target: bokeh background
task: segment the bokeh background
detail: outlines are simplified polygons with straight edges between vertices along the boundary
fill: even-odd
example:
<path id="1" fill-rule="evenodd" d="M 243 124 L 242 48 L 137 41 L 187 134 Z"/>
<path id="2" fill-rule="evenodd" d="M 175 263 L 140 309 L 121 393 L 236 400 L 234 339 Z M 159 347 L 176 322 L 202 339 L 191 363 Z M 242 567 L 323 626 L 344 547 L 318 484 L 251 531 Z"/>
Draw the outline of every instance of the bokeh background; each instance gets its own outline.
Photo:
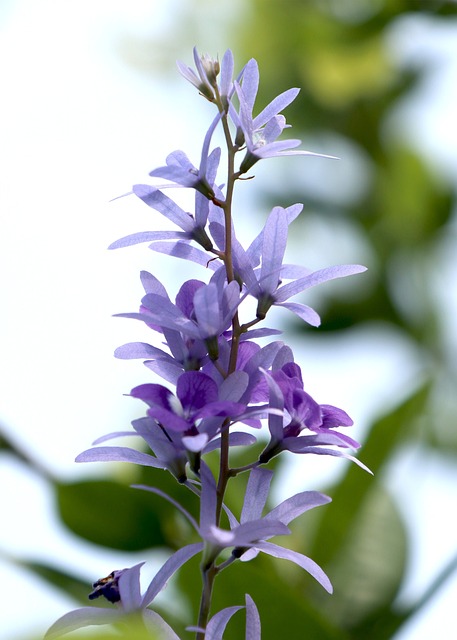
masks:
<path id="1" fill-rule="evenodd" d="M 243 185 L 237 201 L 247 238 L 255 234 L 272 206 L 303 202 L 306 207 L 291 236 L 289 259 L 317 268 L 340 262 L 362 262 L 370 268 L 366 275 L 324 287 L 305 298 L 321 312 L 322 328 L 308 331 L 281 316 L 277 319 L 294 349 L 311 393 L 317 400 L 344 407 L 355 420 L 354 435 L 364 442 L 359 456 L 375 473 L 373 478 L 341 460 L 282 460 L 272 502 L 304 489 L 319 489 L 333 496 L 333 504 L 301 519 L 288 542 L 323 565 L 335 584 L 335 596 L 324 595 L 305 573 L 267 558 L 223 574 L 215 606 L 242 603 L 245 591 L 252 594 L 261 612 L 264 639 L 287 638 L 421 640 L 457 634 L 454 611 L 457 594 L 457 431 L 456 427 L 457 259 L 455 205 L 457 169 L 457 7 L 455 2 L 388 0 L 207 0 L 121 1 L 3 0 L 0 4 L 1 319 L 0 348 L 0 639 L 39 638 L 57 617 L 85 600 L 90 583 L 111 571 L 147 559 L 145 581 L 190 533 L 169 506 L 127 488 L 135 481 L 159 482 L 178 498 L 185 500 L 168 479 L 122 466 L 75 466 L 74 457 L 101 434 L 125 428 L 143 409 L 122 395 L 151 376 L 139 363 L 113 360 L 115 346 L 148 336 L 140 325 L 110 315 L 136 309 L 141 293 L 138 270 L 150 269 L 176 291 L 183 266 L 153 254 L 142 246 L 109 253 L 106 248 L 115 238 L 162 224 L 142 203 L 128 198 L 108 202 L 140 181 L 174 149 L 181 148 L 197 160 L 211 109 L 176 72 L 175 59 L 191 62 L 191 47 L 220 56 L 230 46 L 239 68 L 251 57 L 258 59 L 261 75 L 258 109 L 291 85 L 301 87 L 301 93 L 285 115 L 306 148 L 340 156 L 339 162 L 311 158 L 275 159 L 256 165 L 256 179 Z M 195 606 L 195 579 L 189 566 L 169 586 L 158 604 L 181 633 Z M 242 617 L 228 628 L 227 639 L 242 637 Z"/>

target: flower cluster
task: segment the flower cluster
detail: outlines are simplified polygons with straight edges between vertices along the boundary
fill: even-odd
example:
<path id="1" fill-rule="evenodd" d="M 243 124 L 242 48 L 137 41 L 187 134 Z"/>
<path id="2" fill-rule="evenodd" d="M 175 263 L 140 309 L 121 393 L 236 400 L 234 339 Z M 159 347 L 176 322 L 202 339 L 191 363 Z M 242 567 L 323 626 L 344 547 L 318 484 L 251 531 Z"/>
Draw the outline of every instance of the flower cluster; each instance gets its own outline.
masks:
<path id="1" fill-rule="evenodd" d="M 268 540 L 275 536 L 290 534 L 289 523 L 306 511 L 331 501 L 327 496 L 314 491 L 295 494 L 264 515 L 272 473 L 265 465 L 283 451 L 299 454 L 322 454 L 349 458 L 364 468 L 349 452 L 360 445 L 337 428 L 352 426 L 352 420 L 342 409 L 315 401 L 305 390 L 301 371 L 289 346 L 276 338 L 280 331 L 261 325 L 273 306 L 285 308 L 310 325 L 319 326 L 320 320 L 315 310 L 291 298 L 321 283 L 365 271 L 361 265 L 326 266 L 318 271 L 284 263 L 289 226 L 302 211 L 302 204 L 273 208 L 263 228 L 246 249 L 237 239 L 232 207 L 234 184 L 260 160 L 285 155 L 321 155 L 298 149 L 299 139 L 277 140 L 288 126 L 282 112 L 298 95 L 298 88 L 281 93 L 257 115 L 253 115 L 259 80 L 257 61 L 250 60 L 235 79 L 233 54 L 227 50 L 221 62 L 194 52 L 196 71 L 178 62 L 179 71 L 218 110 L 204 138 L 199 167 L 195 167 L 183 151 L 173 151 L 166 159 L 166 164 L 150 172 L 150 176 L 168 180 L 171 184 L 195 190 L 195 209 L 189 214 L 164 193 L 164 187 L 138 184 L 131 191 L 149 207 L 164 216 L 175 227 L 170 230 L 139 232 L 116 241 L 111 249 L 148 241 L 150 249 L 201 265 L 209 278 L 184 281 L 173 302 L 159 278 L 145 271 L 140 274 L 145 293 L 137 311 L 118 315 L 142 321 L 151 331 L 151 343 L 133 342 L 116 349 L 117 358 L 139 359 L 166 384 L 147 382 L 131 390 L 130 395 L 146 404 L 146 415 L 132 422 L 133 430 L 107 434 L 78 456 L 77 462 L 118 461 L 165 469 L 200 499 L 200 517 L 198 522 L 174 500 L 154 487 L 138 486 L 141 490 L 155 492 L 173 503 L 186 516 L 202 542 L 186 546 L 171 556 L 141 597 L 139 582 L 140 565 L 114 572 L 95 583 L 89 598 L 106 597 L 114 608 L 85 607 L 65 615 L 47 632 L 50 639 L 82 626 L 122 622 L 134 615 L 165 638 L 178 638 L 174 632 L 149 606 L 174 572 L 195 554 L 202 553 L 201 569 L 204 584 L 198 621 L 191 628 L 201 640 L 220 638 L 230 618 L 241 606 L 231 606 L 209 617 L 214 576 L 234 562 L 251 560 L 260 552 L 290 560 L 309 572 L 329 593 L 332 589 L 329 578 L 311 559 Z M 223 499 L 233 477 L 240 473 L 249 474 L 242 510 L 238 518 L 226 507 Z M 266 431 L 269 437 L 260 455 L 253 455 L 251 463 L 239 469 L 229 467 L 229 452 L 232 446 L 251 447 Z M 246 594 L 246 638 L 260 639 L 260 622 L 255 604 Z M 212 147 L 213 132 L 220 126 L 225 137 L 227 171 L 222 189 L 217 177 L 223 150 Z M 129 447 L 104 444 L 110 439 L 135 434 L 146 444 L 148 453 Z M 205 461 L 206 453 L 219 451 L 219 470 L 216 478 Z M 251 316 L 245 303 L 248 297 L 256 301 Z M 222 528 L 221 515 L 225 513 L 231 528 Z M 275 337 L 262 347 L 256 339 Z"/>

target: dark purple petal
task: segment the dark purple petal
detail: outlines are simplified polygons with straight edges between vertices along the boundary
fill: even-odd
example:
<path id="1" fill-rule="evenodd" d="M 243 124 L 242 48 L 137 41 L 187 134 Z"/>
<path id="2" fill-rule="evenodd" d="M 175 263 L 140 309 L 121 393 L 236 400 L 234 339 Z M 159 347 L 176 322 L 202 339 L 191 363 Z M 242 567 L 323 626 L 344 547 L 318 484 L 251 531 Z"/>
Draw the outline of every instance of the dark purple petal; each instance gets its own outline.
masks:
<path id="1" fill-rule="evenodd" d="M 171 408 L 170 400 L 173 395 L 169 389 L 159 384 L 146 383 L 141 385 L 140 385 L 131 390 L 130 395 L 135 398 L 142 400 L 150 406 L 155 406 L 157 405 L 168 410 Z"/>
<path id="2" fill-rule="evenodd" d="M 218 397 L 218 392 L 217 385 L 214 380 L 204 373 L 197 371 L 189 371 L 182 374 L 178 380 L 177 387 L 177 395 L 181 402 L 184 408 L 192 412 L 196 411 L 204 407 L 208 404 L 217 401 Z"/>
<path id="3" fill-rule="evenodd" d="M 185 419 L 185 418 L 178 415 L 172 411 L 164 409 L 158 406 L 154 406 L 149 408 L 147 412 L 150 417 L 158 421 L 165 429 L 170 430 L 170 429 L 177 432 L 183 432 L 188 430 L 192 424 Z"/>
<path id="4" fill-rule="evenodd" d="M 333 428 L 339 426 L 352 426 L 353 422 L 346 412 L 339 408 L 335 407 L 331 405 L 321 405 L 322 415 L 323 413 L 322 426 L 324 428 Z"/>

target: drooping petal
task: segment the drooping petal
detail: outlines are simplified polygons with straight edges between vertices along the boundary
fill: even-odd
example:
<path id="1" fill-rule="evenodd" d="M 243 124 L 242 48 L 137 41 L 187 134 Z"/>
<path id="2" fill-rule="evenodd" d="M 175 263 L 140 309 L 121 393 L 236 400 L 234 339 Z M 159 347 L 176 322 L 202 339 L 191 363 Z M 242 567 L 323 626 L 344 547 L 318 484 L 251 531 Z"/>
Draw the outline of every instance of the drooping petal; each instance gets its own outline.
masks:
<path id="1" fill-rule="evenodd" d="M 333 593 L 333 588 L 328 577 L 322 569 L 313 560 L 306 556 L 297 552 L 287 549 L 275 544 L 267 542 L 261 542 L 256 545 L 257 549 L 274 557 L 289 560 L 306 570 L 311 575 L 321 584 L 328 593 Z"/>
<path id="2" fill-rule="evenodd" d="M 77 629 L 89 626 L 96 625 L 112 624 L 120 620 L 125 615 L 123 611 L 119 609 L 113 609 L 94 607 L 84 607 L 69 612 L 65 614 L 54 623 L 45 634 L 45 640 L 53 640 L 73 631 Z"/>
<path id="3" fill-rule="evenodd" d="M 331 501 L 331 498 L 317 491 L 306 491 L 295 495 L 285 500 L 270 511 L 265 517 L 267 519 L 272 518 L 280 521 L 287 525 L 293 520 L 308 510 L 327 503 Z"/>
<path id="4" fill-rule="evenodd" d="M 165 587 L 167 582 L 176 571 L 191 558 L 204 549 L 202 543 L 195 543 L 184 547 L 175 552 L 165 563 L 154 577 L 147 589 L 143 597 L 142 603 L 142 607 L 147 607 L 154 599 L 159 592 Z"/>
<path id="5" fill-rule="evenodd" d="M 310 288 L 322 283 L 335 279 L 357 274 L 366 271 L 366 267 L 359 265 L 339 265 L 328 267 L 314 272 L 309 275 L 292 282 L 279 287 L 275 293 L 275 298 L 276 302 L 282 302 L 306 289 Z"/>
<path id="6" fill-rule="evenodd" d="M 79 462 L 126 462 L 155 468 L 166 469 L 167 465 L 162 461 L 148 454 L 126 447 L 98 447 L 89 449 L 79 454 L 74 461 Z"/>
<path id="7" fill-rule="evenodd" d="M 275 303 L 275 306 L 280 307 L 287 309 L 303 320 L 309 324 L 314 327 L 318 327 L 321 323 L 320 317 L 315 310 L 308 306 L 301 303 L 287 302 L 282 303 Z"/>

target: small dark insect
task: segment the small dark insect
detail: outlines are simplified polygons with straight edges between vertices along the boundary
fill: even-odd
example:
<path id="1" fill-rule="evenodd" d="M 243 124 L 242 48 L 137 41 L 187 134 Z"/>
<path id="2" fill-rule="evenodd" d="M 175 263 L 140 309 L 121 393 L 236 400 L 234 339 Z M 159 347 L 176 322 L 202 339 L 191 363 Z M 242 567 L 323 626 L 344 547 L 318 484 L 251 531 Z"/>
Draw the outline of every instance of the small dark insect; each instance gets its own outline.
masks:
<path id="1" fill-rule="evenodd" d="M 93 590 L 88 596 L 91 601 L 101 596 L 105 597 L 110 603 L 115 603 L 120 601 L 120 596 L 118 584 L 119 579 L 123 572 L 123 570 L 118 570 L 110 573 L 107 577 L 97 580 L 93 585 Z"/>

